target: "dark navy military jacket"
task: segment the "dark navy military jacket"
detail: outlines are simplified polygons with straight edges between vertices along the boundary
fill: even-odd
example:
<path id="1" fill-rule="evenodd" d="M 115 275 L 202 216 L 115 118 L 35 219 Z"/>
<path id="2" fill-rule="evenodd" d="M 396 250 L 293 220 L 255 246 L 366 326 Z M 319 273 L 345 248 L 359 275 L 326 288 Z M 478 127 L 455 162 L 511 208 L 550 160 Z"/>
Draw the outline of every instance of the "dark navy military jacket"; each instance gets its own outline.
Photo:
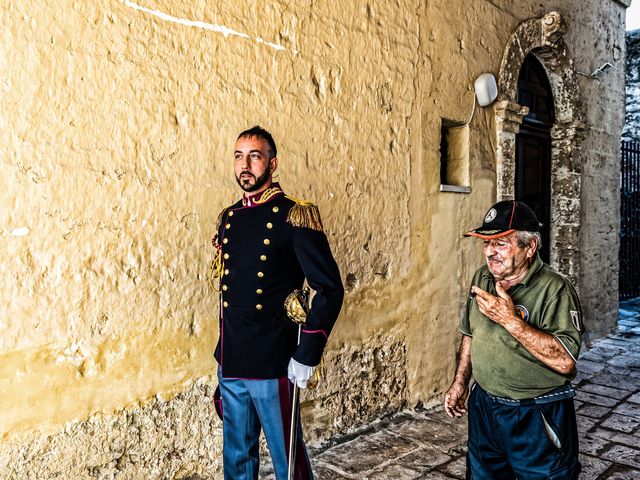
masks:
<path id="1" fill-rule="evenodd" d="M 252 197 L 246 197 L 224 210 L 221 216 L 217 242 L 221 250 L 223 262 L 221 278 L 220 338 L 214 354 L 225 377 L 266 379 L 286 376 L 288 363 L 291 357 L 305 365 L 314 366 L 319 363 L 329 335 L 341 309 L 344 291 L 337 265 L 332 255 L 326 236 L 320 227 L 310 228 L 288 218 L 291 209 L 300 203 L 286 197 L 278 185 Z M 316 293 L 298 345 L 298 326 L 287 317 L 284 306 L 285 299 L 293 290 L 303 287 L 304 278 Z M 314 205 L 306 204 L 304 208 L 316 209 Z"/>

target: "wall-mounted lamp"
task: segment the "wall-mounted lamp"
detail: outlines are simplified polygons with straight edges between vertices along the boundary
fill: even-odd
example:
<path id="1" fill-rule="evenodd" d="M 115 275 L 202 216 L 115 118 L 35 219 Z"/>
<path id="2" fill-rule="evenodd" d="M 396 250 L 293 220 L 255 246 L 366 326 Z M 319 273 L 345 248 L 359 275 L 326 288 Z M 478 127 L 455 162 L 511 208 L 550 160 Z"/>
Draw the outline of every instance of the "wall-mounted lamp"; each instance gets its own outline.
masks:
<path id="1" fill-rule="evenodd" d="M 483 73 L 474 81 L 474 86 L 476 97 L 480 106 L 484 107 L 489 105 L 497 98 L 498 90 L 495 77 L 490 73 Z"/>
<path id="2" fill-rule="evenodd" d="M 582 72 L 576 71 L 576 74 L 578 74 L 588 78 L 595 79 L 600 79 L 604 74 L 610 70 L 613 66 L 610 62 L 606 62 L 590 74 L 587 74 Z"/>
<path id="3" fill-rule="evenodd" d="M 482 107 L 490 105 L 497 97 L 498 93 L 498 89 L 495 77 L 490 73 L 484 73 L 477 77 L 474 83 L 475 97 L 471 115 L 468 121 L 464 123 L 450 128 L 459 128 L 467 126 L 474 117 L 476 104 L 475 99 L 477 99 L 478 104 Z"/>

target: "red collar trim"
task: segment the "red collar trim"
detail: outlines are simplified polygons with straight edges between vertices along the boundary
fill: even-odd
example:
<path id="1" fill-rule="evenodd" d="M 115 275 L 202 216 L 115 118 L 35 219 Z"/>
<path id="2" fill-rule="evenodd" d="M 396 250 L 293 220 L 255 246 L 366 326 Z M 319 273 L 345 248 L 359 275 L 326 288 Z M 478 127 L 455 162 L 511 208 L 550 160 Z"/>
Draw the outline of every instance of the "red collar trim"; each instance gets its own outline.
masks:
<path id="1" fill-rule="evenodd" d="M 242 206 L 250 208 L 258 206 L 268 202 L 276 198 L 284 193 L 279 184 L 280 183 L 273 183 L 270 187 L 263 191 L 253 195 L 248 195 L 244 194 L 242 200 Z"/>

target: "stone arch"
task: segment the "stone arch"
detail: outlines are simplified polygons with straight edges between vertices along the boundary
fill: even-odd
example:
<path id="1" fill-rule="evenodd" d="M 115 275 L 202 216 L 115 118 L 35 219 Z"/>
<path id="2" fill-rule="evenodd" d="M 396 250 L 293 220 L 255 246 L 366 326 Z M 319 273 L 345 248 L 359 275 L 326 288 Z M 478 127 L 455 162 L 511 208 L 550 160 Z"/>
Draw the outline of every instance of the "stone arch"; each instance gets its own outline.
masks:
<path id="1" fill-rule="evenodd" d="M 519 72 L 526 56 L 531 53 L 537 57 L 547 73 L 553 94 L 556 120 L 551 132 L 551 215 L 552 231 L 550 241 L 551 264 L 572 279 L 575 285 L 579 274 L 578 245 L 579 241 L 581 176 L 581 149 L 584 127 L 578 104 L 579 98 L 579 89 L 572 61 L 563 40 L 564 28 L 562 18 L 558 12 L 550 12 L 542 17 L 522 22 L 512 34 L 504 50 L 498 80 L 499 97 L 495 107 L 497 144 L 496 153 L 497 200 L 514 199 L 516 135 L 528 108 L 517 103 L 518 83 Z"/>

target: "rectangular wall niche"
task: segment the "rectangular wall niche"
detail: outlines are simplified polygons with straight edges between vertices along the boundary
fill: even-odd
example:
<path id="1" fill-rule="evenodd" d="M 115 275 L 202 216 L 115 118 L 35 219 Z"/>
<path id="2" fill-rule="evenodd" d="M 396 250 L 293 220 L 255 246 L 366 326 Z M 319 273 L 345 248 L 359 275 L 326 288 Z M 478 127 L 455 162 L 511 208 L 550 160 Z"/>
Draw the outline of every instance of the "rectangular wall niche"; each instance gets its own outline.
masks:
<path id="1" fill-rule="evenodd" d="M 459 123 L 446 119 L 442 119 L 441 128 L 440 153 L 440 191 L 463 193 L 467 193 L 471 192 L 469 174 L 469 125 Z"/>

